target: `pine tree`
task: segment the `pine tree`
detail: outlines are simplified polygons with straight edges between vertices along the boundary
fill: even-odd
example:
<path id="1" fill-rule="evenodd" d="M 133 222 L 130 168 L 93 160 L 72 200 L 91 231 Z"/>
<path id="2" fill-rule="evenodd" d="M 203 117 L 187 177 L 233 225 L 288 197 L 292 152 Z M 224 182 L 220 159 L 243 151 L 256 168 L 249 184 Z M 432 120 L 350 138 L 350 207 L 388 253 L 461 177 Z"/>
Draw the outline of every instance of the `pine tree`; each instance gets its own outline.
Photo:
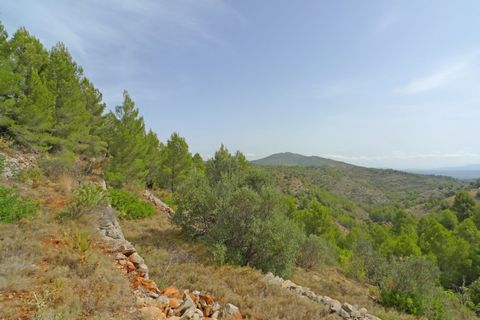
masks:
<path id="1" fill-rule="evenodd" d="M 72 59 L 70 54 L 63 44 L 58 44 L 50 50 L 50 62 L 48 68 L 48 74 L 50 89 L 55 95 L 56 99 L 55 109 L 56 117 L 56 122 L 54 126 L 53 132 L 55 136 L 61 139 L 61 143 L 57 144 L 54 149 L 59 151 L 67 149 L 79 153 L 85 151 L 88 147 L 88 141 L 90 137 L 88 125 L 89 117 L 86 108 L 86 100 L 83 94 L 80 83 L 82 75 L 82 71 Z"/>
<path id="2" fill-rule="evenodd" d="M 14 64 L 9 54 L 10 50 L 10 45 L 8 41 L 8 34 L 0 22 L 0 133 L 8 134 L 8 130 L 14 123 L 14 114 L 15 97 L 18 91 L 17 78 L 14 72 Z"/>
<path id="3" fill-rule="evenodd" d="M 192 156 L 188 149 L 188 145 L 183 137 L 174 132 L 168 141 L 164 150 L 163 168 L 164 180 L 170 191 L 174 192 L 178 186 L 185 178 L 192 166 Z"/>
<path id="4" fill-rule="evenodd" d="M 199 153 L 195 153 L 193 157 L 192 156 L 192 161 L 193 167 L 197 170 L 201 172 L 205 171 L 205 164 L 200 154 Z"/>
<path id="5" fill-rule="evenodd" d="M 33 69 L 26 83 L 26 92 L 21 97 L 18 102 L 18 108 L 19 112 L 17 118 L 17 125 L 14 129 L 17 140 L 26 144 L 33 144 L 40 147 L 48 148 L 52 129 L 55 121 L 54 114 L 54 96 L 49 90 L 45 82 L 40 76 L 37 71 Z"/>
<path id="6" fill-rule="evenodd" d="M 1 88 L 6 99 L 2 103 L 3 118 L 1 122 L 4 124 L 6 130 L 16 141 L 35 149 L 39 147 L 48 148 L 50 134 L 54 121 L 54 97 L 47 86 L 44 71 L 48 63 L 48 54 L 38 39 L 30 35 L 25 29 L 21 28 L 14 35 L 6 47 L 6 33 L 2 33 L 2 71 L 4 71 L 2 78 L 9 78 L 17 84 Z"/>
<path id="7" fill-rule="evenodd" d="M 124 101 L 122 105 L 116 107 L 115 114 L 109 113 L 107 120 L 107 125 L 109 129 L 108 146 L 109 147 L 110 159 L 107 167 L 106 176 L 109 183 L 114 186 L 119 187 L 126 184 L 144 184 L 148 172 L 146 164 L 147 150 L 145 128 L 143 118 L 139 116 L 139 112 L 134 103 L 126 91 L 124 93 Z"/>
<path id="8" fill-rule="evenodd" d="M 152 187 L 156 184 L 158 184 L 161 172 L 162 159 L 162 155 L 161 150 L 165 147 L 159 140 L 156 134 L 150 129 L 146 136 L 145 140 L 147 149 L 146 152 L 146 158 L 145 160 L 147 172 L 146 179 L 147 186 Z"/>
<path id="9" fill-rule="evenodd" d="M 81 89 L 85 99 L 85 107 L 89 120 L 88 119 L 89 139 L 85 139 L 85 143 L 88 144 L 87 153 L 88 156 L 105 155 L 107 148 L 107 144 L 103 139 L 105 127 L 105 121 L 104 112 L 106 108 L 106 104 L 103 102 L 103 98 L 101 92 L 93 86 L 93 85 L 87 78 L 83 78 L 81 82 Z"/>

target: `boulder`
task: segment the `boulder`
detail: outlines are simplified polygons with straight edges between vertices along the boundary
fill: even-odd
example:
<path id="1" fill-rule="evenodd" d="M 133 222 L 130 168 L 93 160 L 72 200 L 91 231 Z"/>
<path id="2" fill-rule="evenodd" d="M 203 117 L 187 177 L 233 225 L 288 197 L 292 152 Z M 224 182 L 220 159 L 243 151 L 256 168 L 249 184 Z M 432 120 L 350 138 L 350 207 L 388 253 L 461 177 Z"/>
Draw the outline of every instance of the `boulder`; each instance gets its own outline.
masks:
<path id="1" fill-rule="evenodd" d="M 158 308 L 154 306 L 147 306 L 140 309 L 140 312 L 144 320 L 162 320 L 166 319 L 166 315 Z"/>
<path id="2" fill-rule="evenodd" d="M 148 268 L 146 264 L 144 263 L 140 263 L 136 268 L 137 274 L 140 276 L 148 279 L 149 277 L 148 272 Z"/>
<path id="3" fill-rule="evenodd" d="M 132 262 L 128 261 L 127 260 L 126 265 L 127 271 L 130 272 L 134 271 L 136 269 L 134 264 Z"/>
<path id="4" fill-rule="evenodd" d="M 128 260 L 132 262 L 135 266 L 137 266 L 141 264 L 144 264 L 144 261 L 142 257 L 136 252 L 133 252 L 128 258 Z"/>
<path id="5" fill-rule="evenodd" d="M 178 313 L 182 315 L 191 309 L 195 310 L 196 309 L 196 305 L 194 301 L 190 296 L 189 294 L 185 293 L 184 294 L 183 299 L 183 303 L 178 307 L 177 312 Z M 202 315 L 203 317 L 203 312 Z"/>
<path id="6" fill-rule="evenodd" d="M 329 299 L 325 299 L 326 304 L 329 305 L 329 308 L 331 312 L 336 312 L 338 313 L 341 309 L 342 311 L 342 304 L 337 300 L 326 297 L 324 297 Z"/>
<path id="7" fill-rule="evenodd" d="M 343 309 L 341 309 L 337 311 L 337 314 L 344 319 L 351 319 L 351 317 L 349 313 L 345 310 Z"/>
<path id="8" fill-rule="evenodd" d="M 182 298 L 182 294 L 176 287 L 172 286 L 168 287 L 161 292 L 161 294 L 166 296 L 169 298 L 175 298 L 180 299 Z"/>
<path id="9" fill-rule="evenodd" d="M 182 304 L 182 300 L 175 298 L 169 298 L 169 307 L 172 309 L 176 309 Z"/>
<path id="10" fill-rule="evenodd" d="M 285 282 L 284 280 L 281 286 L 284 288 L 291 289 L 293 289 L 297 287 L 297 285 L 296 284 L 289 280 L 285 280 Z"/>
<path id="11" fill-rule="evenodd" d="M 342 309 L 349 313 L 349 314 L 353 314 L 352 313 L 357 311 L 357 307 L 356 309 L 353 305 L 346 303 L 345 302 L 342 306 Z"/>
<path id="12" fill-rule="evenodd" d="M 241 320 L 242 316 L 238 308 L 232 304 L 228 303 L 220 310 L 220 315 L 218 319 L 223 320 Z"/>
<path id="13" fill-rule="evenodd" d="M 365 316 L 368 312 L 369 311 L 365 308 L 360 308 L 358 311 L 361 316 L 365 317 Z"/>

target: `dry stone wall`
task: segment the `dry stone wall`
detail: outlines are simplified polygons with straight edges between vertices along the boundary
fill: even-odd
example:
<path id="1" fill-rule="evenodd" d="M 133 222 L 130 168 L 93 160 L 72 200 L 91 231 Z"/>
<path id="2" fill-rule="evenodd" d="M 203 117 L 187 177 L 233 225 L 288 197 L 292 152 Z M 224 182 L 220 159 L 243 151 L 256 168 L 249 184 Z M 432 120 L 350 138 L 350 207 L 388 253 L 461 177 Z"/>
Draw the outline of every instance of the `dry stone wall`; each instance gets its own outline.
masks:
<path id="1" fill-rule="evenodd" d="M 381 320 L 380 318 L 368 313 L 367 309 L 349 304 L 350 303 L 342 303 L 339 301 L 326 296 L 318 295 L 316 294 L 308 288 L 300 286 L 289 280 L 285 280 L 280 277 L 275 276 L 271 273 L 265 274 L 265 279 L 268 283 L 280 286 L 285 289 L 294 291 L 298 294 L 318 303 L 321 303 L 329 307 L 330 312 L 335 313 L 345 320 Z"/>

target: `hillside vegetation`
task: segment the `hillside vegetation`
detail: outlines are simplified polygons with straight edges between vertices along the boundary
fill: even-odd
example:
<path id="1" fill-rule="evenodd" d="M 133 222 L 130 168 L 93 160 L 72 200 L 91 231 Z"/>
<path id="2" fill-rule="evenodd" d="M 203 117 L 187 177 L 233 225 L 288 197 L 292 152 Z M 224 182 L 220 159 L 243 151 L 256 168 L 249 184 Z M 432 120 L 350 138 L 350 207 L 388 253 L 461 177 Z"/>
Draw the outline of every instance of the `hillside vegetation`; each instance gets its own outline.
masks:
<path id="1" fill-rule="evenodd" d="M 125 91 L 123 103 L 109 112 L 100 93 L 85 76 L 64 45 L 59 44 L 48 50 L 23 27 L 9 37 L 0 24 L 0 203 L 4 205 L 0 210 L 0 297 L 2 318 L 14 318 L 19 311 L 25 319 L 93 319 L 128 318 L 133 301 L 129 285 L 97 241 L 95 230 L 90 224 L 98 208 L 115 209 L 125 228 L 125 233 L 151 267 L 153 278 L 163 286 L 175 284 L 192 289 L 201 286 L 215 294 L 221 302 L 233 301 L 241 307 L 247 319 L 336 319 L 341 313 L 330 314 L 331 309 L 264 281 L 263 273 L 271 272 L 286 279 L 294 279 L 302 286 L 315 288 L 322 297 L 326 294 L 368 307 L 371 313 L 384 319 L 411 319 L 415 317 L 439 320 L 476 318 L 480 304 L 480 208 L 469 193 L 458 189 L 466 186 L 456 180 L 407 174 L 395 171 L 367 169 L 327 160 L 320 166 L 295 166 L 262 167 L 250 164 L 241 152 L 230 152 L 223 144 L 207 162 L 197 154 L 192 155 L 186 140 L 176 133 L 163 143 L 146 125 L 132 98 Z M 164 217 L 144 199 L 146 188 L 174 208 Z M 425 205 L 425 212 L 417 217 L 404 210 L 418 203 Z M 130 260 L 130 269 L 147 274 L 144 263 L 134 254 L 136 265 Z M 119 260 L 128 265 L 124 253 Z M 455 196 L 450 203 L 445 196 Z"/>
<path id="2" fill-rule="evenodd" d="M 309 157 L 291 153 L 281 153 L 272 155 L 263 159 L 252 161 L 253 164 L 264 166 L 275 174 L 277 180 L 284 185 L 292 184 L 292 181 L 298 180 L 306 184 L 318 187 L 335 194 L 340 195 L 362 204 L 385 204 L 391 202 L 400 203 L 406 207 L 423 202 L 430 198 L 442 198 L 452 194 L 466 184 L 452 178 L 408 173 L 396 170 L 367 168 L 352 165 L 332 160 L 314 156 Z"/>

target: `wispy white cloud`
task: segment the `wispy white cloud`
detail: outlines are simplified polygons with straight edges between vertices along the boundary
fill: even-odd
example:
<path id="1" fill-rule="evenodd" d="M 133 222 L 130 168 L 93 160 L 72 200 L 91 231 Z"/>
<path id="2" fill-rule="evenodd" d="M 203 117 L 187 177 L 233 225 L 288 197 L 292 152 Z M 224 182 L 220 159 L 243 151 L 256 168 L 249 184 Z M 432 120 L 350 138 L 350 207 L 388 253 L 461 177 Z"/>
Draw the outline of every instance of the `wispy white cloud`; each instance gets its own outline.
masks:
<path id="1" fill-rule="evenodd" d="M 163 52 L 170 50 L 188 50 L 193 47 L 208 46 L 228 46 L 228 40 L 223 38 L 218 26 L 225 21 L 239 21 L 243 23 L 242 17 L 224 0 L 134 0 L 108 0 L 98 1 L 92 0 L 59 2 L 51 1 L 17 0 L 5 3 L 0 10 L 0 19 L 12 34 L 20 25 L 25 27 L 48 47 L 58 42 L 65 43 L 75 60 L 84 67 L 85 73 L 102 91 L 107 102 L 115 104 L 120 100 L 123 89 L 128 87 L 133 94 L 143 88 L 148 88 L 148 92 L 141 91 L 142 95 L 162 95 L 162 84 L 157 80 L 159 72 L 155 60 L 161 59 Z M 131 79 L 140 79 L 134 84 Z M 168 65 L 161 66 L 168 69 Z"/>
<path id="2" fill-rule="evenodd" d="M 468 72 L 470 67 L 475 61 L 478 55 L 477 53 L 458 58 L 452 62 L 442 65 L 428 74 L 420 77 L 415 78 L 404 85 L 393 90 L 393 93 L 397 95 L 414 95 L 434 90 L 451 84 L 465 76 Z"/>

